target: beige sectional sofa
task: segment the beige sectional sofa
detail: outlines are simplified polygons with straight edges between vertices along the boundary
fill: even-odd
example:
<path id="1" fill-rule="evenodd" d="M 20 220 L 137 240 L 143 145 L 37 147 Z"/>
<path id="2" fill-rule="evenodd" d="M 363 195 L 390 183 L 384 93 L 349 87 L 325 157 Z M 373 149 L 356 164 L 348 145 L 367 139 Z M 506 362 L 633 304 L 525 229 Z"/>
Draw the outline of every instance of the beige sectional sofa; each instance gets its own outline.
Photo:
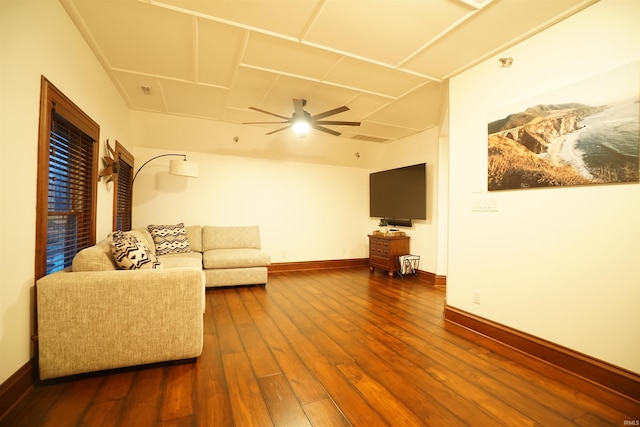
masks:
<path id="1" fill-rule="evenodd" d="M 268 266 L 270 262 L 270 256 L 261 250 L 260 234 L 258 226 L 236 227 L 204 226 L 202 230 L 202 246 L 203 264 L 207 287 L 224 286 L 247 284 L 266 284 L 268 276 Z"/>
<path id="2" fill-rule="evenodd" d="M 245 285 L 263 285 L 267 283 L 270 260 L 270 256 L 261 250 L 259 226 L 185 226 L 188 241 L 192 252 L 167 255 L 162 255 L 158 257 L 164 267 L 170 267 L 182 266 L 186 263 L 203 269 L 206 280 L 206 287 L 211 287 Z M 149 235 L 145 236 L 153 246 L 151 235 L 146 233 L 147 229 L 138 229 L 141 233 Z"/>
<path id="3" fill-rule="evenodd" d="M 255 226 L 238 227 L 198 226 L 185 226 L 190 252 L 158 255 L 161 267 L 156 269 L 120 270 L 113 256 L 111 236 L 93 246 L 80 251 L 75 257 L 70 271 L 57 272 L 39 279 L 36 283 L 38 346 L 40 378 L 46 379 L 94 371 L 166 361 L 194 358 L 201 354 L 203 343 L 203 316 L 205 309 L 205 287 L 266 284 L 270 257 L 260 249 L 259 227 Z M 152 236 L 145 227 L 128 232 L 145 243 L 155 256 L 155 246 Z"/>

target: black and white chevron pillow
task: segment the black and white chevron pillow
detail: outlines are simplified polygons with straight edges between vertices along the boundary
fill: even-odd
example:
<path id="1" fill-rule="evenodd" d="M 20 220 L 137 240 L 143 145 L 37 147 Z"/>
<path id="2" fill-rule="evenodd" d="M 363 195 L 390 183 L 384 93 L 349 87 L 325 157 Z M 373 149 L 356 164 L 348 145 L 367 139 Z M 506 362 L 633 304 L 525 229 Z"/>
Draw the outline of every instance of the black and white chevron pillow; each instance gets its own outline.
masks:
<path id="1" fill-rule="evenodd" d="M 150 225 L 147 227 L 154 241 L 157 256 L 175 253 L 186 253 L 191 252 L 184 223 L 179 223 L 175 225 Z"/>
<path id="2" fill-rule="evenodd" d="M 139 238 L 131 234 L 120 231 L 113 232 L 112 253 L 117 264 L 120 269 L 156 269 L 161 267 L 161 264 L 148 246 L 142 242 Z"/>

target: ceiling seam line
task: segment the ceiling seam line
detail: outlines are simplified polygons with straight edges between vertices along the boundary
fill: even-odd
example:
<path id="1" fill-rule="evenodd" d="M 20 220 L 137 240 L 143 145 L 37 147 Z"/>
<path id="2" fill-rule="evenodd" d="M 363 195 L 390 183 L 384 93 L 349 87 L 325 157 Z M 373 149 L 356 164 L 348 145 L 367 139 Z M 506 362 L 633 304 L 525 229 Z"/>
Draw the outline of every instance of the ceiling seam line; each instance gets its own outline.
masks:
<path id="1" fill-rule="evenodd" d="M 400 96 L 386 94 L 375 92 L 365 89 L 333 82 L 298 75 L 277 70 L 273 70 L 268 68 L 256 66 L 249 64 L 241 64 L 241 67 L 267 72 L 280 76 L 285 76 L 318 83 L 341 88 L 370 94 L 392 100 L 396 100 L 400 98 Z M 418 87 L 423 85 L 431 82 L 421 82 Z"/>
<path id="2" fill-rule="evenodd" d="M 305 40 L 312 28 L 315 24 L 320 14 L 326 6 L 329 0 L 322 0 L 318 5 L 314 11 L 311 18 L 310 18 L 299 36 L 299 41 L 301 42 Z"/>

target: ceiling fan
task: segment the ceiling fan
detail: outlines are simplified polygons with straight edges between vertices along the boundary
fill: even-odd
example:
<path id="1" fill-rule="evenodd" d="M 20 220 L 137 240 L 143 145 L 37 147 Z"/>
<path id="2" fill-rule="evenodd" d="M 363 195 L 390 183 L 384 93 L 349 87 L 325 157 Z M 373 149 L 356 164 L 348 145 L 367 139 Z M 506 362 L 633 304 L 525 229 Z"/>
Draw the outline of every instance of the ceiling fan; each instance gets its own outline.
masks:
<path id="1" fill-rule="evenodd" d="M 293 98 L 294 110 L 292 117 L 288 117 L 254 107 L 248 107 L 250 109 L 277 117 L 285 121 L 273 122 L 246 122 L 242 124 L 265 124 L 278 123 L 287 124 L 286 126 L 267 133 L 269 135 L 287 129 L 291 127 L 298 134 L 302 137 L 306 136 L 310 129 L 314 129 L 337 136 L 341 135 L 341 133 L 325 127 L 325 125 L 354 126 L 360 126 L 360 122 L 327 120 L 321 120 L 327 117 L 349 110 L 349 108 L 345 106 L 340 107 L 311 116 L 308 112 L 304 110 L 307 101 L 304 99 L 299 99 Z"/>

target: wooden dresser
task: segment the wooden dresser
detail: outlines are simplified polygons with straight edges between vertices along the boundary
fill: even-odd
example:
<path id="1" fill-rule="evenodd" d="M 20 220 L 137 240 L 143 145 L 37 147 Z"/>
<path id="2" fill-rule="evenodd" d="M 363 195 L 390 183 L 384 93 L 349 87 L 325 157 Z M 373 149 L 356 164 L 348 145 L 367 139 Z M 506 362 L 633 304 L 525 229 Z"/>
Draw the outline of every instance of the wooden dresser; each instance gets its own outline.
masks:
<path id="1" fill-rule="evenodd" d="M 393 277 L 398 268 L 398 256 L 403 255 L 410 254 L 409 249 L 409 236 L 395 236 L 369 235 L 369 267 L 372 274 L 376 267 L 388 272 L 389 277 Z"/>

